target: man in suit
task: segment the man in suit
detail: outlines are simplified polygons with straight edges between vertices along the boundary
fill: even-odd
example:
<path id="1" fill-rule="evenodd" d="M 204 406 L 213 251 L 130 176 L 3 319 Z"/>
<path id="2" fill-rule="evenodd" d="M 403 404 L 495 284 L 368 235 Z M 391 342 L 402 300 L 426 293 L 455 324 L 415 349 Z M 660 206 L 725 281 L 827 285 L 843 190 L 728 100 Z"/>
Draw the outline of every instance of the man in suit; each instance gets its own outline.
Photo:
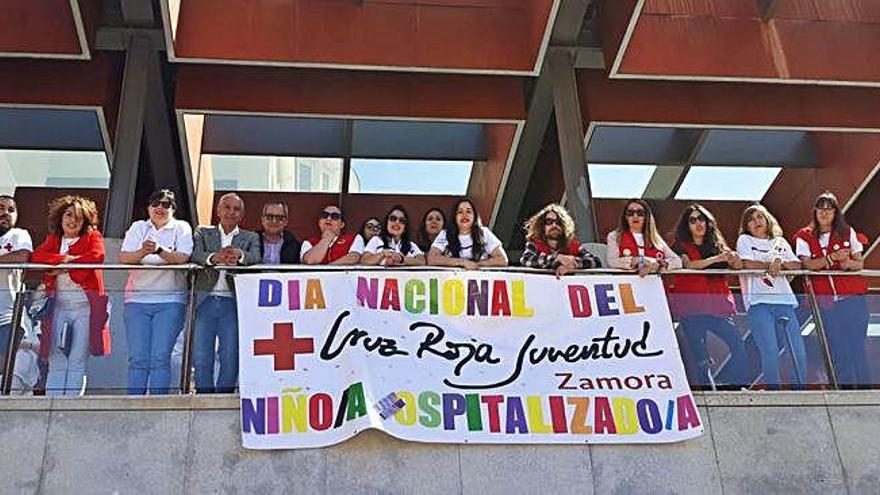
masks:
<path id="1" fill-rule="evenodd" d="M 261 258 L 263 264 L 273 265 L 282 264 L 300 264 L 300 244 L 293 234 L 286 230 L 288 223 L 288 206 L 282 202 L 270 202 L 263 205 L 261 222 L 263 228 L 258 232 Z"/>
<path id="2" fill-rule="evenodd" d="M 217 267 L 256 264 L 260 262 L 259 238 L 256 233 L 238 228 L 244 216 L 244 202 L 236 193 L 227 193 L 219 199 L 216 210 L 220 225 L 198 227 L 193 234 L 194 245 L 191 260 L 206 267 L 197 273 L 196 290 L 207 295 L 198 305 L 194 331 L 194 359 L 196 388 L 198 393 L 230 393 L 234 391 L 238 376 L 238 320 L 232 275 Z M 216 385 L 214 379 L 215 345 L 220 364 Z"/>

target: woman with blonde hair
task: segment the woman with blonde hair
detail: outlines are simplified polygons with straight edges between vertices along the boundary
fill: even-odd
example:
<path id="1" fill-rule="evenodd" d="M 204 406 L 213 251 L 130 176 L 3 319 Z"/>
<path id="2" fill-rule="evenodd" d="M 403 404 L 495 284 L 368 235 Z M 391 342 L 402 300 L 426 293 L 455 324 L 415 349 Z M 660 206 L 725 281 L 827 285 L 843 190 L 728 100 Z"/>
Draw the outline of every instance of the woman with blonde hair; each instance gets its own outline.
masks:
<path id="1" fill-rule="evenodd" d="M 759 350 L 765 383 L 771 388 L 778 388 L 781 383 L 776 328 L 783 327 L 795 364 L 795 384 L 803 385 L 806 377 L 806 354 L 798 319 L 795 312 L 798 302 L 786 277 L 779 274 L 781 270 L 796 270 L 801 268 L 801 263 L 786 240 L 777 220 L 763 205 L 753 204 L 745 209 L 742 215 L 737 243 L 737 253 L 742 260 L 744 269 L 761 270 L 765 273 L 739 276 L 749 323 L 754 340 Z"/>
<path id="2" fill-rule="evenodd" d="M 55 269 L 47 272 L 43 278 L 47 295 L 53 298 L 54 306 L 52 313 L 42 324 L 40 355 L 49 362 L 46 390 L 49 395 L 77 395 L 81 393 L 89 354 L 96 356 L 108 355 L 110 351 L 110 336 L 106 324 L 108 319 L 107 302 L 101 269 Z M 45 241 L 35 249 L 31 261 L 35 263 L 56 264 L 67 263 L 102 264 L 105 256 L 104 240 L 98 229 L 98 214 L 96 204 L 91 200 L 80 196 L 66 195 L 52 201 L 49 206 L 48 228 L 49 233 Z"/>
<path id="3" fill-rule="evenodd" d="M 678 255 L 672 251 L 659 234 L 652 211 L 648 203 L 641 199 L 635 198 L 627 201 L 622 211 L 617 229 L 609 233 L 607 237 L 607 265 L 612 268 L 616 268 L 628 270 L 638 270 L 641 277 L 649 273 L 656 273 L 662 270 L 673 270 L 682 268 L 682 262 Z"/>

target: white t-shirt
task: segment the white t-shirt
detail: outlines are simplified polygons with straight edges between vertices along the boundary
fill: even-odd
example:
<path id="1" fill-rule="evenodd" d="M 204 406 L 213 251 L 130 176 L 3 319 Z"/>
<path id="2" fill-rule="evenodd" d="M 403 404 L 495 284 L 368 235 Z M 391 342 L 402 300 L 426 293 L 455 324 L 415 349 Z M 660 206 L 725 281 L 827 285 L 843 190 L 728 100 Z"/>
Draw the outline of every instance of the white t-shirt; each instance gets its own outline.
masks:
<path id="1" fill-rule="evenodd" d="M 502 246 L 501 242 L 487 227 L 483 226 L 482 229 L 485 248 L 482 256 L 478 261 L 488 259 L 493 251 Z M 472 259 L 472 240 L 470 234 L 466 235 L 459 235 L 459 241 L 461 248 L 458 258 Z M 448 244 L 445 230 L 441 230 L 432 244 L 431 248 L 435 248 L 445 255 L 451 255 L 446 251 Z"/>
<path id="2" fill-rule="evenodd" d="M 184 270 L 130 270 L 126 286 L 125 302 L 144 303 L 185 303 L 185 292 L 186 280 Z M 132 223 L 125 235 L 121 249 L 124 253 L 138 251 L 146 240 L 152 240 L 165 250 L 191 255 L 193 248 L 192 229 L 187 222 L 172 218 L 160 230 L 149 220 L 142 220 Z M 157 254 L 148 254 L 141 259 L 140 264 L 147 265 L 164 265 L 168 263 Z"/>
<path id="3" fill-rule="evenodd" d="M 864 249 L 863 245 L 860 242 L 854 229 L 850 228 L 849 241 L 849 248 L 853 252 L 858 253 L 862 253 Z M 803 238 L 798 238 L 796 241 L 795 251 L 798 256 L 810 257 L 811 255 L 809 244 Z M 825 233 L 820 235 L 819 242 L 824 254 L 828 254 L 828 245 L 830 238 L 830 233 Z"/>
<path id="4" fill-rule="evenodd" d="M 415 257 L 423 254 L 420 248 L 412 241 L 410 243 L 410 248 L 408 253 L 401 253 L 401 241 L 397 239 L 389 239 L 389 246 L 386 248 L 383 244 L 383 242 L 380 236 L 373 236 L 364 248 L 364 252 L 376 254 L 385 250 L 391 250 L 405 257 Z"/>
<path id="5" fill-rule="evenodd" d="M 19 288 L 21 283 L 21 270 L 0 270 L 0 315 L 12 312 L 15 295 Z M 18 228 L 12 228 L 3 235 L 0 239 L 0 255 L 6 255 L 21 250 L 33 251 L 33 246 L 31 238 L 29 234 L 26 230 Z"/>
<path id="6" fill-rule="evenodd" d="M 348 253 L 356 253 L 360 254 L 364 252 L 365 248 L 364 241 L 361 235 L 357 234 L 354 239 L 349 249 Z M 301 260 L 309 250 L 313 248 L 313 245 L 307 240 L 303 240 L 301 247 L 301 254 Z"/>
<path id="7" fill-rule="evenodd" d="M 72 280 L 68 272 L 57 275 L 56 282 L 56 300 L 60 306 L 71 307 L 75 307 L 84 304 L 88 304 L 88 299 L 85 293 L 79 285 Z M 79 237 L 74 238 L 62 237 L 61 241 L 60 254 L 64 255 L 69 252 L 69 248 L 79 240 Z"/>
<path id="8" fill-rule="evenodd" d="M 783 276 L 771 277 L 763 273 L 762 275 L 740 275 L 740 282 L 742 287 L 744 304 L 746 308 L 753 304 L 781 304 L 793 306 L 799 305 L 787 279 Z M 779 258 L 784 262 L 799 261 L 788 242 L 782 237 L 763 239 L 757 238 L 747 234 L 741 234 L 737 241 L 737 253 L 742 259 L 767 263 L 772 262 L 775 258 Z"/>

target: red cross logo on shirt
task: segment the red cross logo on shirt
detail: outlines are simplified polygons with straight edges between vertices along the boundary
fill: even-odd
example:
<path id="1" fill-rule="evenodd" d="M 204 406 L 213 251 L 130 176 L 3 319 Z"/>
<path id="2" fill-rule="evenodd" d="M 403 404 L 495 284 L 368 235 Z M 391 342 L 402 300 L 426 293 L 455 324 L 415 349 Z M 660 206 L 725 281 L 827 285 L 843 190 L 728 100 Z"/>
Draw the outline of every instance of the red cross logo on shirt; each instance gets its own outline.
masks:
<path id="1" fill-rule="evenodd" d="M 295 369 L 295 358 L 297 354 L 309 354 L 314 352 L 314 338 L 296 338 L 294 334 L 293 323 L 275 323 L 273 326 L 273 339 L 258 339 L 254 340 L 254 355 L 274 355 L 274 369 L 278 371 Z"/>
<path id="2" fill-rule="evenodd" d="M 13 247 L 13 245 L 12 244 L 8 242 L 7 244 L 2 247 L 9 252 L 11 252 Z"/>

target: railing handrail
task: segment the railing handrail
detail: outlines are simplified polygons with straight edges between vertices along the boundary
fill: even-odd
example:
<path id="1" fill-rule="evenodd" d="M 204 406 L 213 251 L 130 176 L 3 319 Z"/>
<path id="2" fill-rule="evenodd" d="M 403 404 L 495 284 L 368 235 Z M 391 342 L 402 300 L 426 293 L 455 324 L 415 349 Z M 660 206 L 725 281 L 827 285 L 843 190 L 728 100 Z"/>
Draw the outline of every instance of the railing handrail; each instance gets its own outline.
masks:
<path id="1" fill-rule="evenodd" d="M 255 271 L 282 272 L 327 271 L 331 272 L 344 271 L 380 271 L 384 270 L 403 271 L 451 271 L 455 272 L 468 271 L 463 268 L 428 265 L 413 266 L 403 265 L 390 267 L 371 265 L 310 265 L 296 264 L 270 265 L 258 264 L 256 265 L 214 266 L 210 268 L 232 271 L 251 272 Z M 24 263 L 0 263 L 0 270 L 7 269 L 40 270 L 67 269 L 137 270 L 196 270 L 206 268 L 195 263 L 154 265 L 134 264 L 109 264 L 64 263 L 60 264 Z M 767 271 L 758 269 L 706 269 L 702 270 L 688 269 L 678 269 L 660 272 L 660 276 L 677 275 L 763 275 Z M 780 276 L 825 276 L 856 275 L 864 277 L 880 277 L 880 270 L 872 269 L 865 269 L 857 271 L 841 271 L 781 270 Z M 483 267 L 478 271 L 501 272 L 514 272 L 548 274 L 553 272 L 547 269 L 512 266 L 506 267 Z M 624 274 L 633 275 L 636 271 L 610 268 L 576 269 L 575 274 L 600 274 L 619 275 Z"/>

